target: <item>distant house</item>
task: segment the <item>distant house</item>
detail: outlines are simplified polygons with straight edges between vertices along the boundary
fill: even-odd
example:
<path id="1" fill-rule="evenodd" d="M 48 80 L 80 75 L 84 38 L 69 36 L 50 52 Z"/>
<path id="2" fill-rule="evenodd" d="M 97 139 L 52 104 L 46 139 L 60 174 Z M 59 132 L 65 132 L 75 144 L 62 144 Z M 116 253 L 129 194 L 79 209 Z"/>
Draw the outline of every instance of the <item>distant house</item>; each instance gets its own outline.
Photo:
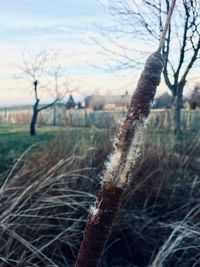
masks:
<path id="1" fill-rule="evenodd" d="M 87 96 L 85 99 L 85 105 L 87 108 L 91 108 L 95 110 L 102 110 L 102 109 L 106 110 L 123 109 L 127 108 L 130 102 L 131 98 L 131 97 L 126 90 L 126 93 L 123 95 L 108 95 L 104 96 L 96 95 Z"/>
<path id="2" fill-rule="evenodd" d="M 131 98 L 131 94 L 130 96 L 126 90 L 126 93 L 124 95 L 116 96 L 106 96 L 106 99 L 104 109 L 118 109 L 127 108 L 129 105 Z"/>

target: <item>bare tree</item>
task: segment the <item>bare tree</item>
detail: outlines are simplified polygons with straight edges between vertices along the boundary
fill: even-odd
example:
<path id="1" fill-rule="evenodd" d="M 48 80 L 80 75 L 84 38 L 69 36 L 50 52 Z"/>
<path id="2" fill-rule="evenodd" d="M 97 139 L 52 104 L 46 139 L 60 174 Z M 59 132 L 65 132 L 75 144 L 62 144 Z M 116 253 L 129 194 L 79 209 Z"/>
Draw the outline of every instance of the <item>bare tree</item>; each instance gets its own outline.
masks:
<path id="1" fill-rule="evenodd" d="M 36 130 L 35 128 L 38 116 L 41 111 L 49 108 L 54 107 L 53 123 L 56 124 L 56 103 L 62 100 L 65 96 L 67 92 L 73 91 L 69 89 L 69 82 L 64 77 L 64 69 L 57 61 L 57 54 L 49 55 L 45 50 L 41 50 L 41 51 L 35 54 L 29 54 L 23 56 L 23 65 L 21 68 L 24 72 L 28 78 L 34 85 L 34 96 L 35 102 L 33 106 L 33 113 L 30 125 L 30 135 L 32 136 L 36 135 Z M 51 95 L 53 100 L 48 104 L 43 105 L 39 105 L 40 101 L 39 92 L 41 93 L 41 90 L 46 91 Z M 40 88 L 38 87 L 40 79 L 41 81 L 44 75 L 46 78 L 46 82 L 40 83 Z"/>
<path id="2" fill-rule="evenodd" d="M 35 127 L 37 120 L 39 112 L 52 106 L 56 102 L 59 100 L 57 98 L 55 99 L 49 104 L 41 106 L 39 104 L 40 100 L 39 95 L 39 89 L 38 87 L 40 78 L 41 78 L 45 71 L 47 67 L 47 53 L 45 50 L 41 50 L 41 51 L 35 54 L 31 54 L 31 53 L 25 55 L 24 53 L 23 58 L 23 65 L 21 68 L 24 72 L 28 78 L 33 84 L 34 88 L 34 96 L 35 102 L 33 106 L 33 112 L 31 121 L 30 126 L 30 133 L 31 137 L 36 135 L 36 131 Z"/>
<path id="3" fill-rule="evenodd" d="M 116 59 L 118 68 L 126 68 L 135 67 L 137 61 L 141 55 L 141 51 L 145 56 L 145 49 L 153 48 L 155 44 L 155 39 L 158 43 L 163 28 L 163 23 L 170 6 L 170 0 L 120 0 L 116 1 L 106 0 L 102 3 L 108 3 L 107 7 L 116 22 L 108 29 L 103 29 L 109 32 L 109 40 L 113 44 L 108 48 L 105 44 L 100 44 L 106 53 Z M 192 68 L 199 58 L 200 42 L 200 0 L 181 0 L 177 1 L 175 13 L 172 19 L 170 27 L 162 49 L 163 56 L 165 62 L 163 72 L 164 80 L 167 86 L 173 95 L 174 109 L 174 117 L 175 133 L 179 133 L 181 129 L 181 111 L 183 92 L 185 86 Z M 133 52 L 128 49 L 127 43 L 132 45 Z M 112 37 L 117 35 L 117 39 Z M 113 45 L 116 49 L 112 50 Z"/>

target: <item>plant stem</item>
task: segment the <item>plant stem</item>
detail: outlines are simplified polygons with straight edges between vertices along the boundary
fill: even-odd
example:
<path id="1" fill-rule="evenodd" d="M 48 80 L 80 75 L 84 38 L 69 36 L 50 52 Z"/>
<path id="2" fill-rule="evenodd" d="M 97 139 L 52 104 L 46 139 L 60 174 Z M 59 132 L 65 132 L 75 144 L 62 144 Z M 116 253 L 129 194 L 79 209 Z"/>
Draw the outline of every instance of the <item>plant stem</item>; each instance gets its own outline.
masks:
<path id="1" fill-rule="evenodd" d="M 128 183 L 129 174 L 138 156 L 138 150 L 143 127 L 146 119 L 150 112 L 152 102 L 156 92 L 156 88 L 159 83 L 163 65 L 161 54 L 157 52 L 155 52 L 148 58 L 143 71 L 131 100 L 130 106 L 121 127 L 118 135 L 114 143 L 114 151 L 106 170 L 100 190 L 100 191 L 94 206 L 90 211 L 82 242 L 76 262 L 75 267 L 96 267 L 100 259 L 107 240 L 116 214 L 120 203 L 123 192 Z"/>

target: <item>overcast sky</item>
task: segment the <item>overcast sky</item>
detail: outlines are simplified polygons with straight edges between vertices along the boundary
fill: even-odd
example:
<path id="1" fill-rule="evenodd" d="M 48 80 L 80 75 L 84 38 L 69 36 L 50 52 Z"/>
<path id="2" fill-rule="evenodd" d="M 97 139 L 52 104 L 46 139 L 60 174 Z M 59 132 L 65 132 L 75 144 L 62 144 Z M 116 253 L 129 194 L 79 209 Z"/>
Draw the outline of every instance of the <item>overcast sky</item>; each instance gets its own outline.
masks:
<path id="1" fill-rule="evenodd" d="M 99 4 L 97 0 L 22 0 L 0 0 L 0 80 L 0 106 L 28 103 L 33 103 L 32 86 L 24 77 L 19 67 L 22 63 L 22 54 L 28 51 L 35 53 L 45 48 L 48 51 L 57 50 L 62 56 L 61 63 L 66 67 L 68 76 L 78 83 L 79 91 L 77 97 L 83 98 L 85 95 L 97 92 L 101 94 L 121 94 L 135 86 L 140 70 L 133 70 L 131 76 L 129 71 L 122 71 L 119 73 L 107 73 L 100 68 L 97 68 L 92 65 L 103 66 L 109 60 L 103 55 L 98 53 L 100 48 L 92 44 L 90 37 L 99 38 L 104 42 L 104 38 L 99 36 L 98 28 L 94 25 L 99 25 L 105 27 L 111 24 L 111 18 Z M 44 102 L 49 100 L 46 94 L 42 99 Z"/>

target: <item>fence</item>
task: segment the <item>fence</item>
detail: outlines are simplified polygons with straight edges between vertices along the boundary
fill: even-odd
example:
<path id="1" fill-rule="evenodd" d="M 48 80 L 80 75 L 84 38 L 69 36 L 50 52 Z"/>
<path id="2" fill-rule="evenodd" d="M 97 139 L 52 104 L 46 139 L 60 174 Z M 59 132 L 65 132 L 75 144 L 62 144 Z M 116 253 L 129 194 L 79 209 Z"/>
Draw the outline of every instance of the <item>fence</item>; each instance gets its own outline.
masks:
<path id="1" fill-rule="evenodd" d="M 163 109 L 161 110 L 153 110 L 151 113 L 150 119 L 149 120 L 149 124 L 148 124 L 150 128 L 158 128 L 169 129 L 167 130 L 173 129 L 174 125 L 173 118 L 173 114 L 172 110 L 167 110 Z M 181 113 L 181 123 L 182 129 L 186 130 L 199 131 L 200 131 L 200 110 L 187 110 L 183 109 Z"/>
<path id="2" fill-rule="evenodd" d="M 0 123 L 5 124 L 26 124 L 30 123 L 32 117 L 32 113 L 33 113 L 31 106 L 30 108 L 18 108 L 20 109 L 5 108 L 0 110 Z M 53 124 L 54 113 L 55 114 L 56 114 L 56 124 L 60 125 L 64 123 L 63 119 L 64 117 L 64 113 L 65 113 L 64 109 L 58 108 L 56 108 L 56 112 L 53 108 L 49 108 L 40 112 L 38 116 L 37 123 L 40 125 L 49 125 Z"/>
<path id="3" fill-rule="evenodd" d="M 95 111 L 82 109 L 78 110 L 66 110 L 63 108 L 57 107 L 56 110 L 52 108 L 52 109 L 43 110 L 43 111 L 39 113 L 38 122 L 39 125 L 52 125 L 54 121 L 58 125 L 67 125 L 75 127 L 90 127 L 93 125 L 100 128 L 106 128 L 115 127 L 122 120 L 124 113 L 123 111 Z M 18 109 L 14 110 L 5 108 L 0 110 L 0 123 L 5 124 L 26 124 L 30 123 L 32 114 L 32 108 Z M 148 125 L 149 128 L 156 128 L 173 129 L 173 114 L 171 110 L 152 110 Z M 182 110 L 182 128 L 186 130 L 200 130 L 200 110 Z"/>

